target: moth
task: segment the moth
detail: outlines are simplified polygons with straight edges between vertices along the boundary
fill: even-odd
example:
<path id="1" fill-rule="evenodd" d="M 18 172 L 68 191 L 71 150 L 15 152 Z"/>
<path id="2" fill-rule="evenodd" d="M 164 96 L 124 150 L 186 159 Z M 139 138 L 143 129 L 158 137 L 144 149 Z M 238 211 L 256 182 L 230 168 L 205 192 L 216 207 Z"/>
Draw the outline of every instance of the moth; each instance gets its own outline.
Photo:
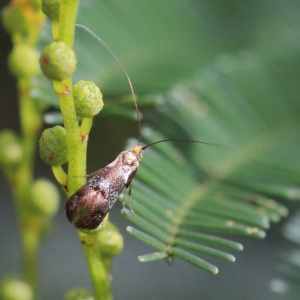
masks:
<path id="1" fill-rule="evenodd" d="M 123 151 L 110 163 L 96 172 L 94 176 L 87 181 L 84 185 L 71 196 L 66 205 L 66 214 L 69 221 L 74 224 L 76 228 L 91 230 L 97 228 L 102 222 L 105 217 L 117 200 L 123 189 L 129 187 L 139 166 L 142 155 L 143 148 L 139 145 L 129 150 Z"/>
<path id="2" fill-rule="evenodd" d="M 122 69 L 128 81 L 131 91 L 136 110 L 139 134 L 139 140 L 136 146 L 129 150 L 121 152 L 114 160 L 104 167 L 94 173 L 94 176 L 92 177 L 70 197 L 66 204 L 66 214 L 69 221 L 79 229 L 90 230 L 96 229 L 102 222 L 107 214 L 114 205 L 123 189 L 129 187 L 137 171 L 142 157 L 142 153 L 145 149 L 158 143 L 174 141 L 180 142 L 197 143 L 209 145 L 222 146 L 222 145 L 197 141 L 177 139 L 166 139 L 158 141 L 142 147 L 141 142 L 140 118 L 136 98 L 130 78 L 125 69 L 119 60 L 109 47 L 94 33 L 88 28 L 83 25 L 76 25 L 88 31 L 102 43 L 106 47 L 116 60 Z"/>

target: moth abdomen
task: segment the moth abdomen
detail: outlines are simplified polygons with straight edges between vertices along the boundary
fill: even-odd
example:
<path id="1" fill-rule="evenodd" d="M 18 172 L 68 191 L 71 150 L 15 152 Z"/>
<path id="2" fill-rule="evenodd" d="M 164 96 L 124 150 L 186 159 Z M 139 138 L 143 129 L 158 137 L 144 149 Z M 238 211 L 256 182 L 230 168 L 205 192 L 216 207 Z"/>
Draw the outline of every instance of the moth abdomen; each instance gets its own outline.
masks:
<path id="1" fill-rule="evenodd" d="M 109 211 L 110 207 L 110 202 L 105 197 L 100 189 L 96 189 L 91 187 L 87 185 L 85 185 L 74 193 L 66 203 L 66 214 L 69 221 L 73 224 L 79 229 L 88 229 L 88 230 L 97 228 L 101 223 Z"/>

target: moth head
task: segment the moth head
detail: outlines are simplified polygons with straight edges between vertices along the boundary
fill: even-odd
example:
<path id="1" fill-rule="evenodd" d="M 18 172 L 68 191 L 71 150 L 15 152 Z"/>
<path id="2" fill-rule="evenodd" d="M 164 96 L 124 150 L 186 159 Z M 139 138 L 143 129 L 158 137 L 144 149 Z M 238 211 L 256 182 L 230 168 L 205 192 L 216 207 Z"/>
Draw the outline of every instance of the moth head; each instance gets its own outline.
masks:
<path id="1" fill-rule="evenodd" d="M 138 145 L 130 150 L 125 152 L 123 158 L 123 164 L 131 166 L 138 165 L 141 158 L 142 147 Z"/>

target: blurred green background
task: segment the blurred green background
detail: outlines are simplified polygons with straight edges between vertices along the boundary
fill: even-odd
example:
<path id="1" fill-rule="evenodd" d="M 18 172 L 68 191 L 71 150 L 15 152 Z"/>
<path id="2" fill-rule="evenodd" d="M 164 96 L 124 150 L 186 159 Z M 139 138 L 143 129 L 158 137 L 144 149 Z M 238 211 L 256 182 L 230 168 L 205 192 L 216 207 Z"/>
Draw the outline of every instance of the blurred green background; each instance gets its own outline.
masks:
<path id="1" fill-rule="evenodd" d="M 122 1 L 99 1 L 81 0 L 78 22 L 88 26 L 107 42 L 123 63 L 131 77 L 137 92 L 141 94 L 156 94 L 163 91 L 168 91 L 176 84 L 187 83 L 204 88 L 207 84 L 215 81 L 216 69 L 227 76 L 225 81 L 217 79 L 226 92 L 235 86 L 234 92 L 227 94 L 235 97 L 237 90 L 249 106 L 236 108 L 236 113 L 244 112 L 246 116 L 240 115 L 241 120 L 246 119 L 250 106 L 260 107 L 263 120 L 268 125 L 285 120 L 296 120 L 298 114 L 300 55 L 299 23 L 300 1 L 174 1 L 140 1 L 134 0 Z M 162 261 L 144 265 L 137 262 L 136 256 L 149 252 L 150 248 L 129 236 L 125 231 L 128 222 L 120 216 L 121 205 L 117 204 L 110 217 L 124 235 L 125 245 L 123 253 L 114 260 L 112 288 L 115 299 L 207 299 L 211 300 L 228 299 L 290 299 L 273 293 L 269 288 L 270 280 L 277 275 L 278 253 L 286 243 L 280 234 L 281 223 L 271 227 L 266 239 L 260 240 L 238 237 L 246 249 L 241 253 L 236 253 L 237 261 L 231 264 L 215 260 L 221 272 L 215 277 L 177 259 L 171 267 Z M 90 287 L 89 279 L 75 230 L 66 220 L 62 203 L 53 233 L 43 244 L 40 255 L 40 299 L 62 299 L 64 293 L 75 286 Z M 75 49 L 79 54 L 78 69 L 75 74 L 75 81 L 82 79 L 96 81 L 108 99 L 129 93 L 127 81 L 114 60 L 102 46 L 84 31 L 79 29 Z M 97 166 L 101 167 L 122 150 L 126 139 L 137 135 L 136 122 L 120 118 L 101 117 L 101 113 L 96 119 L 89 143 L 88 169 L 91 173 Z M 10 192 L 1 176 L 0 217 L 1 245 L 0 276 L 20 269 L 20 253 L 16 221 Z M 1 29 L 1 75 L 0 128 L 12 128 L 18 130 L 18 111 L 14 78 L 7 73 L 6 58 L 11 45 L 8 37 Z M 36 175 L 52 178 L 49 168 L 36 158 Z M 261 65 L 277 77 L 271 81 L 265 81 L 259 71 Z M 289 144 L 291 153 L 296 152 L 299 141 Z M 155 111 L 149 110 L 148 117 L 155 119 Z M 297 208 L 297 204 L 288 204 L 292 212 Z M 202 136 L 210 136 L 208 127 Z M 229 107 L 235 114 L 236 107 Z M 229 140 L 213 142 L 234 142 Z M 7 2 L 1 1 L 2 6 Z"/>

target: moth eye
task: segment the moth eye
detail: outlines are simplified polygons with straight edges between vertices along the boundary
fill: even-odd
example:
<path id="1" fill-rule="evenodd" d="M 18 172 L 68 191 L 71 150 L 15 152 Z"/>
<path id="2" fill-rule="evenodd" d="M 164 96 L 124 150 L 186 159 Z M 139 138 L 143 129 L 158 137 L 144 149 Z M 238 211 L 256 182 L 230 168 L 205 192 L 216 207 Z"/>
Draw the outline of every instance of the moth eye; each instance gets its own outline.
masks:
<path id="1" fill-rule="evenodd" d="M 137 158 L 135 154 L 131 152 L 127 152 L 124 156 L 123 159 L 123 163 L 126 165 L 134 165 L 137 160 Z"/>

